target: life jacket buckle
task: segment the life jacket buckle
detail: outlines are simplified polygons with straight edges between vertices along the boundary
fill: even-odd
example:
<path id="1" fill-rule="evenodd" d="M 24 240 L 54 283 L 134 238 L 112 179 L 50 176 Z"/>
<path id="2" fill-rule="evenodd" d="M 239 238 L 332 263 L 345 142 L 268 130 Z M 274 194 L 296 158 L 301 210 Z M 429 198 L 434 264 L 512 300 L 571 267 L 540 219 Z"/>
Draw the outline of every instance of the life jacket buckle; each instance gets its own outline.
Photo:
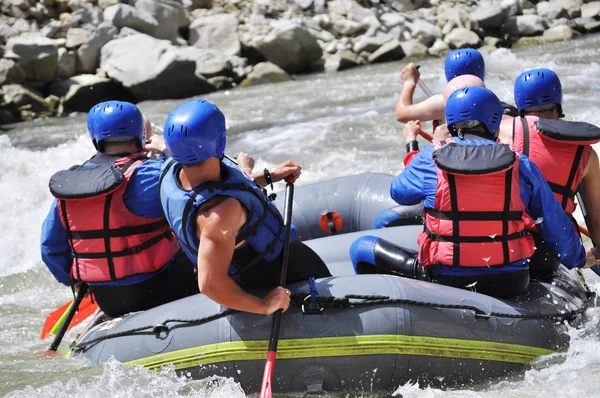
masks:
<path id="1" fill-rule="evenodd" d="M 273 194 L 268 195 L 268 197 L 271 201 L 275 201 L 277 197 L 277 194 L 275 193 L 271 193 Z"/>

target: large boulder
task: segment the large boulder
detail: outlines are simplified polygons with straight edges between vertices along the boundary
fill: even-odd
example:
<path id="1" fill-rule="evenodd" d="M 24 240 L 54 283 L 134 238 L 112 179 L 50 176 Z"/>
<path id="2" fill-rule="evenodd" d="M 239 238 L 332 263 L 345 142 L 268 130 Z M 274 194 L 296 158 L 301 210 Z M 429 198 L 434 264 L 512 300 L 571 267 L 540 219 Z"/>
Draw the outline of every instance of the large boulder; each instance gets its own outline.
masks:
<path id="1" fill-rule="evenodd" d="M 232 14 L 218 14 L 210 16 L 195 19 L 191 24 L 189 30 L 189 45 L 201 48 L 209 48 L 218 50 L 229 55 L 239 55 L 241 51 L 241 46 L 237 31 L 238 27 L 238 19 Z"/>
<path id="2" fill-rule="evenodd" d="M 151 34 L 154 37 L 160 39 L 169 40 L 174 43 L 176 42 L 179 37 L 178 30 L 181 24 L 181 5 L 176 3 L 163 0 L 137 0 L 135 3 L 135 8 L 150 15 L 159 23 Z"/>
<path id="3" fill-rule="evenodd" d="M 18 108 L 22 108 L 35 113 L 50 112 L 50 107 L 44 100 L 40 93 L 19 84 L 7 84 L 2 86 L 1 90 L 6 104 L 12 104 Z"/>
<path id="4" fill-rule="evenodd" d="M 0 86 L 11 83 L 22 83 L 25 81 L 26 77 L 25 71 L 16 63 L 12 60 L 6 59 L 0 59 Z"/>
<path id="5" fill-rule="evenodd" d="M 357 2 L 353 0 L 334 0 L 329 2 L 328 3 L 328 8 L 331 13 L 344 16 L 349 20 L 365 24 L 369 26 L 379 27 L 381 24 L 374 13 L 369 9 L 362 6 Z"/>
<path id="6" fill-rule="evenodd" d="M 153 15 L 144 10 L 138 9 L 130 5 L 124 4 L 118 4 L 105 8 L 103 16 L 105 21 L 111 22 L 116 28 L 128 27 L 150 35 L 154 34 L 158 28 L 159 23 Z"/>
<path id="7" fill-rule="evenodd" d="M 549 20 L 553 20 L 565 17 L 569 17 L 569 13 L 561 4 L 557 3 L 549 2 L 546 1 L 538 3 L 536 6 L 537 14 L 538 15 Z"/>
<path id="8" fill-rule="evenodd" d="M 392 41 L 393 37 L 387 34 L 379 33 L 374 36 L 362 35 L 355 43 L 353 47 L 353 53 L 359 54 L 364 51 L 371 53 L 375 52 L 379 48 L 388 41 Z"/>
<path id="9" fill-rule="evenodd" d="M 102 48 L 100 66 L 109 77 L 119 82 L 126 88 L 131 91 L 137 100 L 161 99 L 170 98 L 185 98 L 214 91 L 215 87 L 204 78 L 196 73 L 197 63 L 193 60 L 187 59 L 186 54 L 180 55 L 180 49 L 172 45 L 169 41 L 159 40 L 146 35 L 135 35 L 111 41 Z"/>
<path id="10" fill-rule="evenodd" d="M 42 36 L 34 35 L 22 35 L 9 39 L 6 46 L 7 51 L 6 58 L 11 58 L 19 64 L 27 74 L 28 79 L 41 82 L 49 82 L 55 80 L 58 63 L 58 49 L 64 42 L 57 40 L 49 39 Z"/>
<path id="11" fill-rule="evenodd" d="M 521 15 L 508 18 L 503 28 L 506 33 L 513 36 L 533 36 L 541 34 L 547 27 L 545 19 L 537 15 Z"/>
<path id="12" fill-rule="evenodd" d="M 252 72 L 240 83 L 239 87 L 246 87 L 270 83 L 274 83 L 287 81 L 291 79 L 290 75 L 276 65 L 269 62 L 263 62 L 254 66 Z"/>
<path id="13" fill-rule="evenodd" d="M 417 40 L 410 40 L 401 43 L 402 49 L 406 57 L 422 57 L 427 55 L 428 51 L 427 47 Z"/>
<path id="14" fill-rule="evenodd" d="M 470 20 L 477 23 L 481 28 L 491 28 L 493 29 L 501 27 L 505 20 L 506 16 L 501 7 L 497 3 L 485 2 L 481 2 L 477 7 L 470 15 Z"/>
<path id="15" fill-rule="evenodd" d="M 90 35 L 87 42 L 80 46 L 77 51 L 78 61 L 78 71 L 81 73 L 94 73 L 99 66 L 100 58 L 100 51 L 102 47 L 116 36 L 118 32 L 116 27 L 115 27 L 109 22 L 103 22 L 95 28 L 93 32 Z"/>
<path id="16" fill-rule="evenodd" d="M 196 75 L 208 78 L 219 76 L 232 76 L 233 70 L 232 62 L 228 56 L 220 52 L 213 49 L 204 49 L 193 47 L 186 47 L 177 49 L 177 60 L 188 60 L 196 63 Z"/>
<path id="17" fill-rule="evenodd" d="M 360 65 L 364 63 L 364 59 L 363 59 L 356 54 L 351 51 L 346 49 L 342 49 L 333 55 L 327 58 L 324 66 L 326 71 L 332 72 L 339 71 L 352 68 Z"/>
<path id="18" fill-rule="evenodd" d="M 369 62 L 373 63 L 382 62 L 393 61 L 402 59 L 405 55 L 403 50 L 402 45 L 399 41 L 395 39 L 384 44 L 378 49 L 368 57 Z"/>
<path id="19" fill-rule="evenodd" d="M 544 31 L 542 36 L 527 37 L 523 37 L 516 41 L 513 45 L 514 49 L 515 48 L 532 45 L 537 45 L 547 43 L 557 42 L 564 41 L 568 41 L 575 37 L 578 33 L 574 31 L 569 26 L 565 25 L 559 25 Z"/>
<path id="20" fill-rule="evenodd" d="M 433 44 L 435 40 L 442 37 L 442 32 L 439 27 L 421 19 L 416 19 L 411 23 L 407 23 L 407 25 L 411 31 L 412 37 L 420 41 L 423 45 L 429 46 Z"/>
<path id="21" fill-rule="evenodd" d="M 58 58 L 57 79 L 61 80 L 66 79 L 76 74 L 77 70 L 77 53 L 73 51 L 69 51 L 65 48 L 59 48 L 58 53 Z"/>
<path id="22" fill-rule="evenodd" d="M 59 97 L 63 97 L 63 106 L 65 111 L 69 112 L 73 111 L 86 112 L 97 103 L 109 100 L 134 101 L 133 96 L 119 84 L 112 80 L 95 75 L 83 74 L 51 84 L 49 88 L 50 93 Z"/>
<path id="23" fill-rule="evenodd" d="M 441 39 L 437 39 L 435 43 L 428 49 L 428 53 L 433 56 L 441 56 L 445 54 L 450 51 L 450 48 L 448 44 Z"/>
<path id="24" fill-rule="evenodd" d="M 600 1 L 594 1 L 589 3 L 581 5 L 581 17 L 584 18 L 593 18 L 598 19 L 600 16 Z"/>
<path id="25" fill-rule="evenodd" d="M 443 39 L 450 47 L 455 48 L 477 47 L 481 45 L 481 39 L 476 33 L 464 28 L 455 28 Z"/>
<path id="26" fill-rule="evenodd" d="M 288 23 L 282 26 L 279 26 L 265 36 L 260 36 L 253 39 L 250 43 L 251 47 L 257 51 L 267 60 L 282 68 L 289 73 L 302 73 L 310 70 L 310 65 L 321 58 L 322 54 L 322 50 L 317 41 L 305 28 L 293 23 Z"/>
<path id="27" fill-rule="evenodd" d="M 66 37 L 66 47 L 70 49 L 74 49 L 79 47 L 85 43 L 89 40 L 90 32 L 89 30 L 82 28 L 74 28 L 72 27 L 68 29 Z"/>

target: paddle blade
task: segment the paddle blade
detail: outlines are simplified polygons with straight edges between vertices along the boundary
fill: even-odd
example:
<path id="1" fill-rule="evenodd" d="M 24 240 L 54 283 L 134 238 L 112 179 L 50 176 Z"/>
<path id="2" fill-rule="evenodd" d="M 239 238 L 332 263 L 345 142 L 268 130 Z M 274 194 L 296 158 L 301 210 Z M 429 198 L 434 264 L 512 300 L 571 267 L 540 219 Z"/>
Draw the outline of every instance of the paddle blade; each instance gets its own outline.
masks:
<path id="1" fill-rule="evenodd" d="M 267 354 L 262 384 L 260 393 L 259 398 L 272 398 L 272 381 L 274 368 L 277 352 L 275 351 L 269 351 Z"/>
<path id="2" fill-rule="evenodd" d="M 70 307 L 73 303 L 73 301 L 65 304 L 48 315 L 44 324 L 40 337 L 43 340 L 49 336 L 55 334 L 60 327 Z M 98 306 L 90 294 L 82 300 L 78 309 L 69 326 L 68 330 L 80 323 L 94 313 Z"/>

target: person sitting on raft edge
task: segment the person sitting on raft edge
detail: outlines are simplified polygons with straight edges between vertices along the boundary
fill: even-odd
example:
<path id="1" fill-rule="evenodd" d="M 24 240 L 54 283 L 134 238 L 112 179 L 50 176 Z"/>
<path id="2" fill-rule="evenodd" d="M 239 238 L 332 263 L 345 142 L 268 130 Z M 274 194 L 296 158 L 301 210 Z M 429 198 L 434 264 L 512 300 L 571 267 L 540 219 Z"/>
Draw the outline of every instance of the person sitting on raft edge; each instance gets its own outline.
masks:
<path id="1" fill-rule="evenodd" d="M 49 188 L 55 199 L 42 225 L 41 244 L 42 259 L 59 283 L 72 286 L 82 282 L 88 284 L 100 308 L 107 316 L 117 317 L 127 313 L 145 310 L 168 302 L 199 293 L 195 279 L 194 267 L 182 252 L 164 216 L 158 194 L 158 187 L 164 155 L 157 159 L 148 159 L 148 151 L 161 154 L 165 147 L 163 138 L 155 135 L 145 147 L 148 126 L 137 106 L 127 102 L 107 101 L 94 106 L 90 111 L 87 118 L 88 131 L 97 153 L 82 165 L 58 172 L 50 179 Z"/>
<path id="2" fill-rule="evenodd" d="M 440 124 L 444 123 L 444 117 L 445 101 L 442 94 L 436 94 L 417 104 L 413 104 L 413 97 L 420 78 L 420 73 L 417 69 L 414 63 L 410 63 L 403 68 L 400 74 L 403 86 L 396 104 L 395 113 L 397 122 L 406 123 L 411 120 L 432 121 L 436 121 Z M 476 76 L 483 81 L 485 74 L 485 65 L 483 57 L 480 52 L 475 49 L 469 48 L 455 50 L 449 53 L 445 60 L 444 69 L 447 82 L 461 75 L 472 75 Z"/>
<path id="3" fill-rule="evenodd" d="M 600 168 L 598 156 L 592 145 L 600 142 L 600 128 L 589 123 L 560 120 L 564 117 L 562 110 L 562 86 L 559 78 L 552 70 L 541 68 L 526 71 L 520 74 L 514 83 L 514 97 L 519 113 L 516 117 L 505 115 L 501 123 L 499 139 L 503 144 L 512 144 L 514 149 L 526 155 L 541 171 L 562 207 L 578 229 L 577 223 L 573 216 L 576 208 L 575 196 L 579 192 L 591 224 L 590 233 L 594 242 L 600 242 Z M 537 275 L 544 276 L 551 274 L 557 269 L 561 261 L 537 234 L 534 220 L 527 218 L 526 223 L 535 239 L 537 250 L 530 264 L 530 270 Z M 589 256 L 600 262 L 600 252 L 596 247 L 588 251 Z"/>
<path id="4" fill-rule="evenodd" d="M 224 156 L 226 141 L 225 117 L 217 106 L 206 100 L 190 100 L 177 107 L 167 118 L 164 129 L 165 142 L 172 159 L 166 163 L 161 177 L 160 196 L 166 216 L 189 259 L 196 264 L 200 292 L 224 307 L 252 313 L 270 314 L 280 309 L 286 310 L 290 302 L 290 292 L 280 286 L 270 290 L 263 299 L 246 292 L 243 288 L 272 288 L 278 285 L 284 241 L 284 228 L 282 216 L 261 188 L 291 175 L 297 178 L 301 173 L 301 167 L 292 161 L 286 161 L 269 170 L 246 176 L 235 163 Z M 287 279 L 288 283 L 306 280 L 311 276 L 318 278 L 332 276 L 319 256 L 301 242 L 291 240 Z"/>
<path id="5" fill-rule="evenodd" d="M 438 141 L 434 146 L 425 147 L 413 159 L 406 169 L 392 181 L 391 197 L 400 205 L 411 205 L 424 201 L 424 228 L 418 238 L 419 250 L 418 254 L 373 236 L 362 237 L 351 245 L 350 254 L 357 273 L 383 273 L 430 281 L 500 297 L 512 297 L 523 293 L 529 285 L 528 261 L 535 249 L 533 239 L 524 226 L 523 212 L 541 221 L 538 225 L 539 232 L 560 256 L 563 264 L 569 268 L 582 267 L 586 262 L 585 250 L 575 230 L 538 169 L 527 157 L 514 152 L 508 145 L 495 144 L 503 112 L 500 100 L 490 90 L 480 87 L 465 87 L 453 92 L 447 101 L 445 115 L 452 137 L 444 143 Z"/>

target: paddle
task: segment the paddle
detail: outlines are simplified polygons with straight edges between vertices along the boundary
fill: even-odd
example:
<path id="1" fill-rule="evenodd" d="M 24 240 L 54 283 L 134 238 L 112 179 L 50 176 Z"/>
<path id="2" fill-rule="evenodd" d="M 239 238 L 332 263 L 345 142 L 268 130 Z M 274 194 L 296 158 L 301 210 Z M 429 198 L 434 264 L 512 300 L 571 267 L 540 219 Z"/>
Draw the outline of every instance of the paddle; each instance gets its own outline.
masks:
<path id="1" fill-rule="evenodd" d="M 587 212 L 583 201 L 580 193 L 577 191 L 577 199 L 584 218 L 585 223 L 588 228 L 588 230 L 592 230 L 592 226 Z M 597 264 L 589 268 L 600 277 L 600 268 Z M 591 233 L 589 233 L 593 231 L 587 231 L 586 229 L 587 235 L 591 240 L 594 248 L 597 248 L 596 243 Z M 580 231 L 582 228 L 580 225 Z"/>
<path id="2" fill-rule="evenodd" d="M 48 336 L 56 334 L 67 316 L 70 309 L 74 304 L 74 301 L 71 301 L 50 313 L 47 317 L 41 332 L 40 339 L 44 341 Z M 90 294 L 80 302 L 79 307 L 67 330 L 69 330 L 90 316 L 98 307 L 97 303 L 93 299 L 93 298 Z"/>
<path id="3" fill-rule="evenodd" d="M 88 289 L 88 285 L 82 284 L 72 305 L 70 306 L 62 324 L 59 329 L 57 334 L 47 351 L 52 351 L 56 352 L 64 336 L 68 329 L 75 314 L 78 309 L 81 302 L 86 294 Z"/>
<path id="4" fill-rule="evenodd" d="M 417 84 L 421 89 L 428 97 L 432 97 L 433 93 L 421 79 L 419 79 L 417 83 Z M 423 133 L 422 130 L 417 133 L 420 135 L 424 138 L 430 141 L 432 141 L 433 138 L 428 134 L 424 132 Z M 434 120 L 432 124 L 433 124 L 433 130 L 435 134 L 435 129 L 441 124 L 439 120 Z M 416 69 L 418 70 L 420 69 L 420 65 L 415 65 Z M 431 139 L 427 138 L 431 137 Z M 426 134 L 427 136 L 423 135 Z"/>
<path id="5" fill-rule="evenodd" d="M 272 398 L 272 384 L 274 367 L 276 358 L 280 327 L 282 315 L 282 310 L 278 310 L 273 314 L 273 318 L 268 350 L 259 398 Z M 284 287 L 286 282 L 287 270 L 289 256 L 290 234 L 292 219 L 292 209 L 294 189 L 294 179 L 291 175 L 284 180 L 287 181 L 285 193 L 284 216 L 284 226 L 285 226 L 282 264 L 279 285 Z"/>

